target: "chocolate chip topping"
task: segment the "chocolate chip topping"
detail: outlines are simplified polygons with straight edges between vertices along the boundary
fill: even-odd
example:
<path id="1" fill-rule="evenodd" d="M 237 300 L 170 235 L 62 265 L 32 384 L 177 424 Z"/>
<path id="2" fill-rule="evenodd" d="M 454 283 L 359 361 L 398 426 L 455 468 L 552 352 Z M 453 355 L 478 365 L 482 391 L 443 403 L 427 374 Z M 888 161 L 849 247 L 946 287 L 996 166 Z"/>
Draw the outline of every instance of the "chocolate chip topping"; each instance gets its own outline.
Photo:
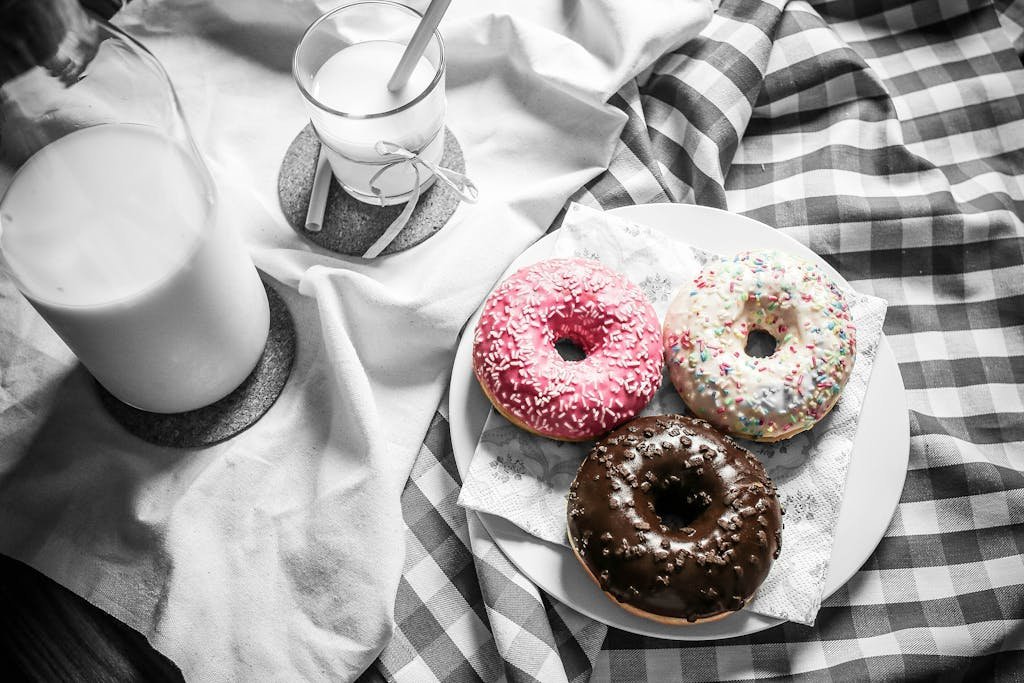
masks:
<path id="1" fill-rule="evenodd" d="M 782 513 L 776 490 L 759 461 L 705 422 L 677 415 L 641 417 L 615 430 L 598 443 L 580 467 L 568 500 L 568 529 L 571 540 L 591 574 L 600 577 L 601 588 L 617 600 L 650 613 L 692 622 L 741 608 L 762 583 L 781 548 Z M 635 458 L 636 453 L 657 453 L 657 457 Z M 600 537 L 601 543 L 589 543 L 591 536 Z"/>

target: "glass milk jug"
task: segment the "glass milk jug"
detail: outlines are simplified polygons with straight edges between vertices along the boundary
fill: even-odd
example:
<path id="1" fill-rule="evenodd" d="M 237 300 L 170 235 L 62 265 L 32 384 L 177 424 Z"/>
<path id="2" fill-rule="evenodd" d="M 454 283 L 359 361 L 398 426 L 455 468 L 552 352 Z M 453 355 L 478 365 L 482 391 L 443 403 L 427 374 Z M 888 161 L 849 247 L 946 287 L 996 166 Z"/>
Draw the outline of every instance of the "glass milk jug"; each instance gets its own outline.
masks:
<path id="1" fill-rule="evenodd" d="M 270 320 L 266 293 L 248 253 L 230 225 L 219 219 L 216 187 L 189 134 L 171 84 L 156 58 L 125 33 L 79 8 L 76 2 L 7 3 L 23 9 L 21 17 L 0 17 L 1 33 L 19 25 L 22 31 L 0 49 L 0 277 L 8 277 L 104 387 L 123 402 L 151 412 L 174 413 L 200 408 L 227 395 L 250 374 L 264 350 Z M 43 18 L 25 15 L 24 7 L 59 5 L 62 11 Z"/>

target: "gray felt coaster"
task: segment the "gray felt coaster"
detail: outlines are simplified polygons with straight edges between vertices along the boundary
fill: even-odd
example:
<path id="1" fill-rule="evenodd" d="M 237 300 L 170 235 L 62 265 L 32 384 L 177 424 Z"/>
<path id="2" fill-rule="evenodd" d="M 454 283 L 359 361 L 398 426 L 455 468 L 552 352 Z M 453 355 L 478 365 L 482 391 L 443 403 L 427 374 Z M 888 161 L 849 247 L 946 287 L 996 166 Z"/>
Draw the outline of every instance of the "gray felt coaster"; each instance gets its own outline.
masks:
<path id="1" fill-rule="evenodd" d="M 290 374 L 295 354 L 296 337 L 294 323 L 285 303 L 272 288 L 264 284 L 268 296 L 270 315 L 269 334 L 263 354 L 254 369 L 241 385 L 225 397 L 212 404 L 192 411 L 170 414 L 153 413 L 130 406 L 120 401 L 96 382 L 101 401 L 111 415 L 131 433 L 146 441 L 162 446 L 186 448 L 198 448 L 210 446 L 235 436 L 256 422 L 273 404 L 281 393 Z"/>
<path id="2" fill-rule="evenodd" d="M 311 126 L 307 125 L 292 142 L 282 162 L 278 180 L 279 201 L 284 215 L 294 230 L 308 240 L 328 250 L 351 256 L 362 256 L 401 212 L 405 204 L 382 207 L 364 203 L 350 197 L 333 178 L 329 192 L 322 230 L 314 233 L 305 229 L 305 221 L 320 147 L 320 143 Z M 383 251 L 382 255 L 399 252 L 418 244 L 437 232 L 453 214 L 460 202 L 456 193 L 440 182 L 436 182 L 423 192 L 406 226 Z M 447 128 L 441 166 L 461 173 L 465 173 L 465 163 L 460 144 Z"/>

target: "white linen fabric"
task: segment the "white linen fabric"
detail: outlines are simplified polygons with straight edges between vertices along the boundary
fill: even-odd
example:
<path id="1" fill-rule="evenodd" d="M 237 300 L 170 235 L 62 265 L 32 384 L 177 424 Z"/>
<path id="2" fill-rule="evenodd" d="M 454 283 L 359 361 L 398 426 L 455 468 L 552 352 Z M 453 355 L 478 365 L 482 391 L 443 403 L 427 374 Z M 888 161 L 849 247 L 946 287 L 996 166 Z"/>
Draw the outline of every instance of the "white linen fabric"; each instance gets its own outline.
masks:
<path id="1" fill-rule="evenodd" d="M 836 407 L 813 429 L 776 444 L 740 443 L 758 456 L 777 485 L 786 512 L 782 552 L 748 609 L 759 614 L 810 625 L 815 620 L 820 604 L 861 407 L 881 336 L 886 307 L 884 299 L 847 290 L 846 294 L 857 329 L 857 354 L 853 372 Z M 459 498 L 459 505 L 502 517 L 542 540 L 567 546 L 565 500 L 576 470 L 593 443 L 567 443 L 539 437 L 518 428 L 491 409 Z M 578 257 L 598 260 L 626 276 L 644 291 L 662 321 L 676 291 L 690 283 L 710 254 L 641 225 L 573 203 L 555 237 L 550 258 Z M 642 415 L 689 413 L 666 375 L 657 393 Z"/>
<path id="2" fill-rule="evenodd" d="M 155 448 L 127 435 L 101 409 L 88 377 L 5 277 L 0 284 L 0 550 L 35 567 L 141 632 L 192 680 L 274 680 L 353 679 L 371 663 L 392 635 L 395 598 L 405 553 L 400 495 L 447 382 L 459 330 L 508 263 L 545 230 L 571 193 L 607 167 L 627 116 L 605 101 L 658 57 L 694 37 L 710 18 L 710 5 L 702 0 L 547 2 L 455 2 L 441 27 L 447 45 L 449 125 L 462 144 L 471 176 L 482 192 L 479 205 L 462 206 L 439 234 L 408 252 L 368 262 L 336 256 L 305 243 L 284 222 L 276 203 L 276 176 L 284 150 L 307 120 L 289 72 L 291 52 L 305 26 L 335 3 L 261 0 L 136 1 L 116 21 L 161 58 L 177 90 L 197 142 L 220 182 L 223 206 L 246 240 L 257 264 L 281 291 L 297 323 L 299 339 L 295 371 L 277 404 L 250 431 L 205 451 Z"/>

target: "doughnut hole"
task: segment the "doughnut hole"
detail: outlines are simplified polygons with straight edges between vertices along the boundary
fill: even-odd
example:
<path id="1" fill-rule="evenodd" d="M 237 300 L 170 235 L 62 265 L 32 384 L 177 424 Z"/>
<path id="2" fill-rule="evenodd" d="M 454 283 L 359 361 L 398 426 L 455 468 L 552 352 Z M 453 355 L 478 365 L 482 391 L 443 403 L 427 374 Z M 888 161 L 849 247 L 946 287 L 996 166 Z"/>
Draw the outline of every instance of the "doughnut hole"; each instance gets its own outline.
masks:
<path id="1" fill-rule="evenodd" d="M 577 343 L 571 339 L 564 337 L 555 341 L 555 348 L 561 358 L 566 361 L 571 362 L 576 362 L 584 360 L 587 355 L 583 348 Z"/>
<path id="2" fill-rule="evenodd" d="M 754 329 L 749 332 L 744 350 L 748 356 L 758 358 L 764 358 L 772 356 L 775 353 L 778 343 L 774 336 L 762 329 Z"/>
<path id="3" fill-rule="evenodd" d="M 662 524 L 672 530 L 678 530 L 689 526 L 702 516 L 711 504 L 712 498 L 708 492 L 689 483 L 684 478 L 674 482 L 665 482 L 664 486 L 656 488 L 651 491 L 653 502 L 654 511 Z"/>
<path id="4" fill-rule="evenodd" d="M 606 335 L 602 328 L 602 321 L 596 319 L 567 321 L 569 316 L 551 317 L 547 322 L 550 328 L 549 342 L 553 345 L 555 350 L 562 359 L 567 362 L 581 362 L 598 350 Z"/>

